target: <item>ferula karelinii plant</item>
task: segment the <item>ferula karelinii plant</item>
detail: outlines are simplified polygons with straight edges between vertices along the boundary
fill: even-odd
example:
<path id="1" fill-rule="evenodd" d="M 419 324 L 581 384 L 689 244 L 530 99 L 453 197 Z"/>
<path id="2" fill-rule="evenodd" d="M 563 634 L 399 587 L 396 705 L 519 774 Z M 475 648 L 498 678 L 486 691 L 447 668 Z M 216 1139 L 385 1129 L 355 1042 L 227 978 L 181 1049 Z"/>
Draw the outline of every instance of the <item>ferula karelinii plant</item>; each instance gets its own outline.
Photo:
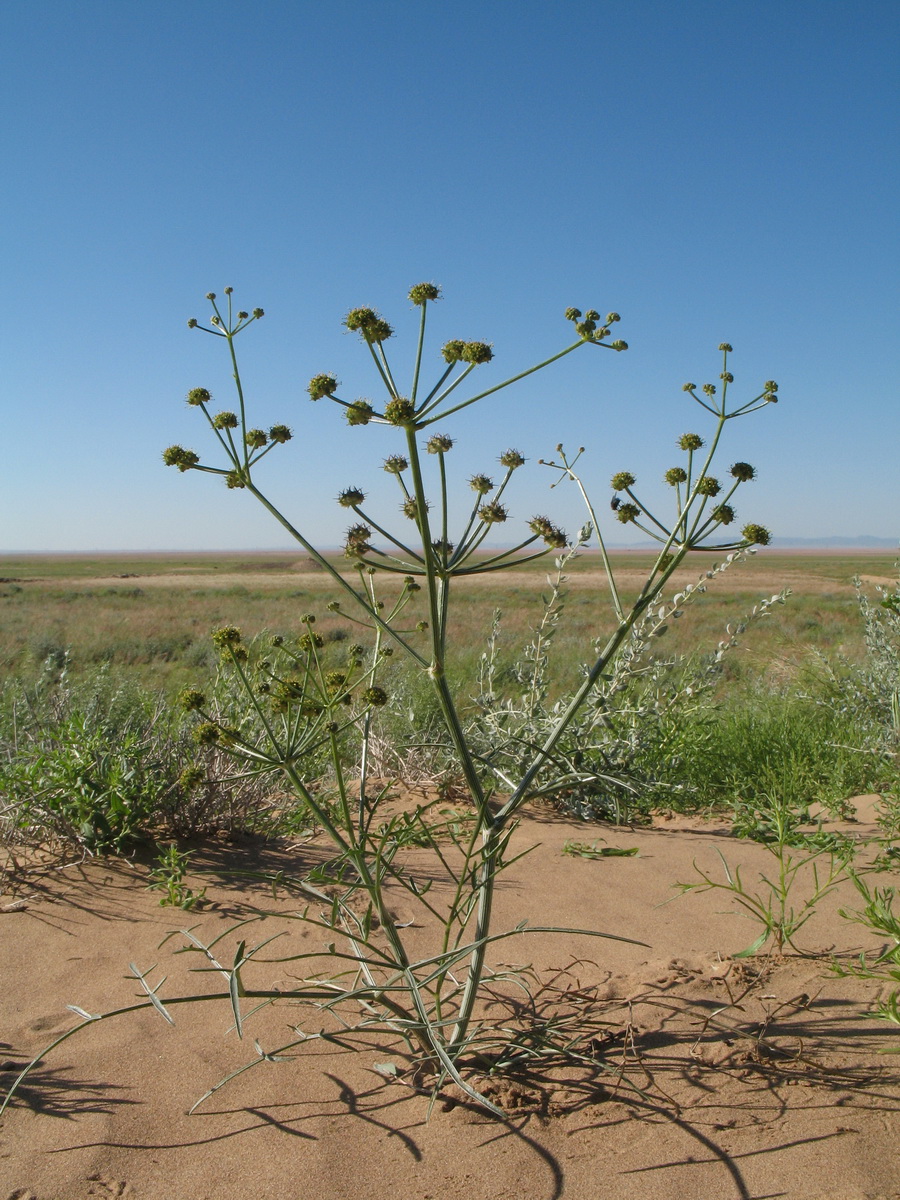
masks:
<path id="1" fill-rule="evenodd" d="M 307 880 L 300 885 L 315 908 L 303 918 L 323 931 L 336 966 L 333 979 L 311 978 L 287 993 L 246 982 L 262 943 L 248 950 L 242 941 L 232 967 L 223 967 L 193 933 L 189 942 L 226 975 L 237 1035 L 243 1031 L 245 996 L 311 1005 L 320 1029 L 323 1009 L 347 1026 L 403 1044 L 421 1079 L 429 1072 L 435 1089 L 450 1078 L 484 1108 L 503 1115 L 461 1072 L 460 1060 L 476 1054 L 502 1065 L 510 1034 L 492 1027 L 478 1001 L 492 977 L 487 952 L 497 941 L 538 927 L 496 933 L 492 927 L 492 901 L 516 815 L 555 773 L 554 749 L 689 550 L 712 548 L 710 539 L 734 522 L 733 493 L 756 474 L 748 464 L 736 463 L 725 482 L 709 471 L 725 424 L 777 400 L 771 381 L 753 399 L 729 408 L 728 346 L 719 385 L 685 388 L 714 426 L 708 442 L 693 432 L 679 438 L 680 461 L 666 475 L 676 499 L 673 517 L 658 516 L 639 496 L 637 476 L 627 469 L 613 477 L 612 519 L 633 524 L 661 545 L 637 599 L 625 604 L 618 592 L 599 521 L 572 458 L 559 446 L 550 466 L 581 489 L 590 519 L 575 544 L 596 537 L 610 584 L 597 603 L 613 602 L 613 631 L 578 678 L 545 737 L 511 774 L 469 746 L 447 674 L 447 629 L 454 579 L 507 568 L 566 548 L 567 536 L 550 517 L 533 515 L 510 550 L 485 548 L 493 527 L 515 524 L 508 492 L 525 459 L 517 448 L 500 448 L 495 461 L 459 484 L 470 500 L 467 519 L 452 530 L 448 502 L 454 443 L 451 418 L 577 350 L 623 352 L 628 344 L 611 336 L 619 314 L 567 309 L 576 337 L 550 358 L 489 386 L 471 386 L 496 358 L 492 345 L 453 338 L 440 348 L 434 378 L 422 382 L 427 314 L 440 295 L 437 285 L 423 282 L 408 293 L 420 316 L 417 345 L 409 374 L 402 376 L 387 350 L 394 328 L 372 308 L 353 308 L 343 321 L 371 358 L 382 400 L 345 397 L 336 375 L 317 373 L 306 387 L 310 402 L 328 401 L 342 411 L 355 438 L 357 426 L 380 424 L 395 427 L 397 447 L 379 466 L 397 481 L 399 506 L 388 520 L 368 512 L 363 480 L 347 480 L 336 502 L 353 513 L 343 549 L 356 570 L 342 571 L 262 492 L 257 473 L 262 459 L 292 438 L 286 423 L 263 430 L 250 424 L 236 351 L 236 338 L 265 315 L 261 309 L 234 311 L 230 288 L 221 304 L 211 292 L 212 317 L 187 324 L 223 341 L 237 389 L 235 409 L 218 411 L 208 388 L 194 387 L 187 400 L 206 419 L 218 457 L 208 462 L 192 449 L 172 445 L 162 454 L 166 465 L 211 474 L 255 497 L 330 577 L 338 597 L 328 607 L 364 628 L 371 644 L 338 660 L 309 623 L 297 639 L 276 638 L 263 652 L 231 626 L 216 634 L 217 648 L 245 695 L 248 718 L 239 728 L 224 728 L 197 689 L 184 693 L 183 702 L 197 717 L 197 739 L 216 742 L 255 770 L 277 772 L 335 844 L 344 891 L 335 899 Z M 380 664 L 397 649 L 427 678 L 439 709 L 446 743 L 471 798 L 471 819 L 436 828 L 426 808 L 392 819 L 382 814 L 384 792 L 373 789 L 370 766 L 374 712 L 390 700 Z M 400 888 L 435 935 L 431 954 L 413 957 L 385 886 Z M 432 899 L 427 879 L 403 868 L 400 850 L 412 842 L 430 847 L 450 887 L 446 904 Z M 762 525 L 746 525 L 741 537 L 716 544 L 728 552 L 770 540 Z M 254 1066 L 320 1034 L 299 1031 L 289 1045 L 258 1053 Z M 168 1015 L 164 1000 L 142 973 L 135 972 L 149 1004 Z M 331 750 L 332 778 L 321 780 L 322 747 Z"/>

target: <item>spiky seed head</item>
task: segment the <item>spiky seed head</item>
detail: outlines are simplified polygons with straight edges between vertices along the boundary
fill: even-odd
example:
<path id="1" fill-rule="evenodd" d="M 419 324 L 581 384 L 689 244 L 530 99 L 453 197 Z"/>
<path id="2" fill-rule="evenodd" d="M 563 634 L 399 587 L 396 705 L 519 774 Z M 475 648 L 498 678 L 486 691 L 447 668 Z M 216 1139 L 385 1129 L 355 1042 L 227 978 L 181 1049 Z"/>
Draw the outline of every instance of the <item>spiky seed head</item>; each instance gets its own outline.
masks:
<path id="1" fill-rule="evenodd" d="M 619 521 L 623 523 L 627 523 L 634 522 L 640 514 L 640 510 L 637 505 L 629 503 L 625 503 L 620 505 L 617 511 L 616 516 Z"/>
<path id="2" fill-rule="evenodd" d="M 349 426 L 367 425 L 374 414 L 374 409 L 372 405 L 364 400 L 360 399 L 353 402 L 345 409 L 345 415 Z"/>
<path id="3" fill-rule="evenodd" d="M 213 424 L 216 429 L 237 428 L 239 421 L 237 416 L 233 412 L 223 411 L 213 417 Z"/>
<path id="4" fill-rule="evenodd" d="M 751 523 L 743 527 L 742 532 L 742 537 L 748 544 L 765 546 L 769 544 L 771 540 L 771 535 L 768 529 L 758 524 Z"/>
<path id="5" fill-rule="evenodd" d="M 246 482 L 242 474 L 238 470 L 233 470 L 228 472 L 225 478 L 226 487 L 231 490 L 246 488 Z"/>
<path id="6" fill-rule="evenodd" d="M 502 466 L 508 469 L 513 470 L 517 469 L 523 465 L 526 461 L 523 455 L 516 449 L 510 448 L 499 456 L 499 461 Z"/>
<path id="7" fill-rule="evenodd" d="M 507 520 L 508 513 L 505 507 L 497 501 L 493 501 L 480 507 L 478 513 L 479 518 L 486 524 L 502 523 Z"/>
<path id="8" fill-rule="evenodd" d="M 730 474 L 736 479 L 741 482 L 745 482 L 753 480 L 756 476 L 756 472 L 752 465 L 745 462 L 735 462 L 730 469 Z"/>
<path id="9" fill-rule="evenodd" d="M 297 639 L 297 643 L 300 649 L 307 652 L 320 648 L 324 645 L 324 638 L 320 634 L 312 632 L 306 632 Z"/>
<path id="10" fill-rule="evenodd" d="M 420 283 L 411 288 L 408 295 L 411 302 L 417 306 L 422 306 L 428 301 L 435 301 L 440 298 L 440 288 L 433 283 Z"/>
<path id="11" fill-rule="evenodd" d="M 410 400 L 402 397 L 395 397 L 385 407 L 384 414 L 386 419 L 392 424 L 400 426 L 411 423 L 415 416 L 415 407 Z"/>
<path id="12" fill-rule="evenodd" d="M 700 449 L 705 444 L 700 435 L 692 433 L 686 433 L 679 438 L 678 445 L 683 451 L 695 451 Z"/>
<path id="13" fill-rule="evenodd" d="M 193 732 L 193 739 L 198 745 L 207 747 L 216 745 L 220 739 L 220 728 L 211 722 L 204 722 L 196 726 Z"/>
<path id="14" fill-rule="evenodd" d="M 362 693 L 362 698 L 365 704 L 374 707 L 380 707 L 385 705 L 388 700 L 388 696 L 386 692 L 383 688 L 376 686 L 371 686 Z"/>
<path id="15" fill-rule="evenodd" d="M 632 487 L 636 481 L 634 476 L 629 472 L 623 471 L 615 474 L 611 480 L 611 486 L 614 491 L 620 491 Z"/>
<path id="16" fill-rule="evenodd" d="M 721 524 L 726 525 L 732 523 L 735 518 L 735 512 L 731 505 L 725 504 L 721 504 L 716 507 L 712 513 L 713 518 Z"/>
<path id="17" fill-rule="evenodd" d="M 675 486 L 687 482 L 687 473 L 682 467 L 673 467 L 666 471 L 664 477 L 664 481 L 671 486 Z"/>
<path id="18" fill-rule="evenodd" d="M 188 404 L 192 406 L 199 406 L 210 402 L 212 398 L 210 392 L 204 388 L 193 388 L 187 394 L 186 399 Z"/>
<path id="19" fill-rule="evenodd" d="M 399 476 L 402 472 L 408 469 L 409 464 L 407 459 L 401 455 L 393 455 L 385 459 L 383 465 L 383 469 L 388 473 L 394 474 Z"/>
<path id="20" fill-rule="evenodd" d="M 453 446 L 453 441 L 449 436 L 442 434 L 438 434 L 431 437 L 426 444 L 426 449 L 429 454 L 439 454 L 448 452 Z"/>
<path id="21" fill-rule="evenodd" d="M 259 449 L 263 447 L 267 444 L 268 440 L 266 433 L 260 429 L 250 429 L 245 436 L 245 442 L 248 447 L 252 449 Z"/>
<path id="22" fill-rule="evenodd" d="M 186 711 L 196 711 L 202 708 L 206 702 L 206 697 L 204 693 L 198 689 L 188 688 L 182 691 L 178 697 L 178 701 L 181 707 Z"/>
<path id="23" fill-rule="evenodd" d="M 292 439 L 292 432 L 289 427 L 283 424 L 276 424 L 271 427 L 269 431 L 269 437 L 272 442 L 283 444 Z"/>
<path id="24" fill-rule="evenodd" d="M 413 495 L 404 501 L 401 506 L 402 513 L 410 520 L 417 520 L 419 513 L 419 508 L 417 500 Z"/>
<path id="25" fill-rule="evenodd" d="M 453 339 L 444 344 L 441 352 L 443 357 L 448 364 L 455 363 L 462 360 L 466 343 L 458 339 Z"/>
<path id="26" fill-rule="evenodd" d="M 553 527 L 551 521 L 546 516 L 538 515 L 529 520 L 528 527 L 534 535 L 545 536 Z"/>
<path id="27" fill-rule="evenodd" d="M 339 494 L 337 498 L 338 502 L 342 507 L 353 508 L 363 504 L 365 500 L 365 495 L 360 489 L 351 487 L 346 489 Z"/>
<path id="28" fill-rule="evenodd" d="M 492 480 L 484 474 L 476 474 L 471 477 L 468 482 L 471 489 L 480 495 L 485 495 L 493 490 L 494 485 Z"/>

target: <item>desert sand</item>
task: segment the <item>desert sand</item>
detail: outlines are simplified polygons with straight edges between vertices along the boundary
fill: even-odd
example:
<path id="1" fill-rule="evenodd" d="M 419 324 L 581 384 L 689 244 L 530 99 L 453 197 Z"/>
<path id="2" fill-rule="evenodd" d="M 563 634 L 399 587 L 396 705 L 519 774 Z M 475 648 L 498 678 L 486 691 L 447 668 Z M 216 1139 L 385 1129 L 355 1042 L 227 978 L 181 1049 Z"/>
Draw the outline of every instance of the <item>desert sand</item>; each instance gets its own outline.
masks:
<path id="1" fill-rule="evenodd" d="M 499 1081 L 472 1073 L 472 1081 L 509 1113 L 500 1123 L 447 1086 L 432 1105 L 394 1045 L 371 1043 L 355 1051 L 315 1041 L 284 1062 L 261 1064 L 220 1089 L 189 1117 L 190 1106 L 229 1071 L 255 1058 L 254 1036 L 267 1051 L 287 1041 L 297 1021 L 314 1031 L 317 1017 L 283 1000 L 256 1016 L 238 1042 L 227 1002 L 173 1007 L 174 1027 L 147 1010 L 89 1026 L 45 1058 L 7 1110 L 0 1128 L 0 1200 L 81 1200 L 97 1196 L 155 1200 L 341 1200 L 360 1194 L 376 1200 L 676 1200 L 894 1200 L 900 1193 L 900 1063 L 900 1029 L 866 1016 L 879 985 L 829 972 L 832 954 L 846 962 L 879 944 L 837 912 L 859 900 L 850 884 L 826 899 L 799 937 L 806 954 L 734 959 L 758 932 L 723 893 L 677 895 L 673 883 L 695 879 L 693 863 L 720 870 L 717 849 L 751 881 L 772 864 L 764 847 L 734 839 L 726 825 L 678 818 L 635 830 L 584 825 L 547 813 L 528 814 L 514 836 L 521 848 L 538 845 L 500 881 L 495 928 L 511 928 L 519 922 L 592 928 L 645 942 L 646 946 L 566 935 L 521 935 L 500 944 L 495 960 L 534 970 L 539 1016 L 571 1012 L 594 1065 Z M 317 841 L 291 844 L 219 837 L 196 844 L 189 883 L 207 887 L 208 907 L 187 913 L 160 905 L 158 893 L 147 890 L 147 862 L 97 859 L 29 875 L 0 904 L 2 1082 L 76 1020 L 70 1003 L 94 1014 L 133 1002 L 139 990 L 127 964 L 165 976 L 163 998 L 217 988 L 212 975 L 190 975 L 198 956 L 173 953 L 186 939 L 169 931 L 190 927 L 207 940 L 244 918 L 270 912 L 221 942 L 224 959 L 240 936 L 254 941 L 284 930 L 270 957 L 313 946 L 317 936 L 292 919 L 297 898 L 227 874 L 236 869 L 302 872 L 327 853 Z M 591 860 L 561 854 L 567 838 L 638 849 L 637 856 Z M 863 840 L 876 834 L 870 798 L 842 829 Z M 291 964 L 259 966 L 256 978 L 291 987 Z M 511 1016 L 512 992 L 494 1004 L 493 1016 Z M 409 936 L 427 946 L 428 930 L 410 929 Z"/>

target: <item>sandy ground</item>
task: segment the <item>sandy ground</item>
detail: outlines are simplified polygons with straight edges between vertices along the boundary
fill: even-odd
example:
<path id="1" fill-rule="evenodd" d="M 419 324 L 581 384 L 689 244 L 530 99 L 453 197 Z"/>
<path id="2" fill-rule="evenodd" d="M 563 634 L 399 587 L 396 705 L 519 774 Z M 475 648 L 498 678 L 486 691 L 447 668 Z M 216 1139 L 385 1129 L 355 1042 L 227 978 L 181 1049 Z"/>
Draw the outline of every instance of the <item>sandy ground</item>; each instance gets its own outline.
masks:
<path id="1" fill-rule="evenodd" d="M 851 887 L 826 900 L 801 935 L 802 946 L 819 956 L 735 960 L 756 932 L 722 894 L 688 895 L 659 907 L 674 895 L 672 884 L 694 878 L 693 862 L 720 871 L 717 849 L 752 882 L 771 864 L 764 848 L 734 840 L 725 827 L 675 819 L 654 829 L 611 830 L 533 814 L 514 835 L 518 846 L 539 845 L 502 877 L 495 926 L 508 929 L 521 922 L 594 928 L 647 942 L 647 947 L 564 934 L 521 936 L 503 943 L 497 959 L 536 971 L 538 1016 L 575 1011 L 594 1066 L 504 1082 L 472 1076 L 510 1115 L 494 1121 L 447 1088 L 434 1105 L 414 1087 L 395 1046 L 371 1044 L 356 1052 L 315 1042 L 290 1061 L 261 1064 L 215 1093 L 190 1117 L 186 1109 L 227 1072 L 254 1058 L 253 1037 L 268 1050 L 286 1041 L 303 1014 L 284 1001 L 253 1018 L 238 1042 L 227 1004 L 218 1001 L 175 1008 L 175 1027 L 148 1011 L 92 1025 L 57 1048 L 28 1080 L 0 1127 L 0 1199 L 83 1200 L 87 1197 L 132 1197 L 136 1200 L 342 1200 L 361 1193 L 376 1200 L 556 1200 L 771 1200 L 896 1200 L 900 1195 L 900 1059 L 881 1052 L 900 1047 L 900 1030 L 865 1017 L 877 985 L 829 974 L 829 953 L 849 958 L 875 943 L 836 912 L 857 899 Z M 95 1013 L 130 1003 L 138 990 L 127 963 L 167 976 L 163 997 L 221 986 L 220 976 L 187 974 L 198 957 L 173 953 L 185 938 L 162 939 L 185 924 L 207 939 L 265 908 L 273 914 L 221 941 L 224 959 L 240 936 L 255 941 L 284 930 L 270 957 L 318 946 L 319 935 L 291 919 L 298 902 L 252 881 L 226 880 L 228 869 L 305 870 L 326 853 L 321 845 L 276 846 L 220 839 L 197 846 L 190 883 L 208 885 L 209 909 L 186 914 L 160 906 L 141 863 L 97 860 L 28 879 L 17 907 L 0 912 L 2 1079 L 76 1021 L 67 1003 Z M 593 860 L 562 855 L 567 838 L 638 849 L 638 856 Z M 870 800 L 844 829 L 860 839 L 875 834 Z M 293 965 L 260 965 L 258 977 L 289 987 Z M 414 945 L 428 946 L 428 928 L 407 930 Z M 378 1073 L 385 1061 L 395 1062 L 397 1079 Z"/>

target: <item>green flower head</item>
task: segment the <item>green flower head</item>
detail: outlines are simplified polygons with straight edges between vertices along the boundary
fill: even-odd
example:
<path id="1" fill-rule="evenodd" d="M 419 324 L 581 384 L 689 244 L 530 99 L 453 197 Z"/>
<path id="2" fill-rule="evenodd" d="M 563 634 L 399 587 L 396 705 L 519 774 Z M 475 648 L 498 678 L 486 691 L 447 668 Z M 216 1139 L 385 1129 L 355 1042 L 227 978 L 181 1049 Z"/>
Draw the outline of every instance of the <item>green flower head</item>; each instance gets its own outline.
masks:
<path id="1" fill-rule="evenodd" d="M 415 407 L 410 400 L 402 397 L 397 397 L 388 402 L 384 411 L 385 418 L 392 424 L 400 426 L 411 423 L 415 416 Z"/>
<path id="2" fill-rule="evenodd" d="M 499 461 L 502 466 L 510 470 L 515 470 L 522 466 L 526 461 L 523 455 L 517 450 L 511 448 L 499 456 Z"/>
<path id="3" fill-rule="evenodd" d="M 756 475 L 755 469 L 750 464 L 743 462 L 736 462 L 731 466 L 730 471 L 731 475 L 740 482 L 745 482 L 753 480 Z"/>
<path id="4" fill-rule="evenodd" d="M 441 352 L 443 357 L 448 364 L 451 364 L 462 360 L 466 343 L 458 339 L 452 339 L 445 344 Z"/>
<path id="5" fill-rule="evenodd" d="M 636 505 L 630 503 L 626 503 L 620 505 L 616 513 L 617 519 L 623 523 L 635 522 L 641 511 Z"/>
<path id="6" fill-rule="evenodd" d="M 723 525 L 727 525 L 733 522 L 735 518 L 735 513 L 733 508 L 727 504 L 721 504 L 713 510 L 712 515 L 715 520 Z"/>
<path id="7" fill-rule="evenodd" d="M 181 707 L 186 711 L 196 711 L 202 708 L 206 702 L 206 698 L 205 694 L 197 689 L 188 688 L 183 690 L 178 697 L 178 701 Z"/>
<path id="8" fill-rule="evenodd" d="M 385 705 L 388 700 L 388 696 L 386 692 L 383 688 L 375 686 L 371 686 L 362 693 L 362 698 L 365 704 L 374 707 L 380 707 Z"/>
<path id="9" fill-rule="evenodd" d="M 392 336 L 393 331 L 389 324 L 377 313 L 371 308 L 362 307 L 350 311 L 345 318 L 344 324 L 348 330 L 359 332 L 368 343 L 381 343 Z"/>
<path id="10" fill-rule="evenodd" d="M 610 344 L 613 349 L 617 351 L 626 351 L 628 348 L 628 343 L 620 339 L 614 341 Z"/>
<path id="11" fill-rule="evenodd" d="M 195 388 L 187 393 L 187 403 L 192 406 L 198 406 L 206 404 L 210 402 L 212 398 L 210 392 L 204 388 Z"/>
<path id="12" fill-rule="evenodd" d="M 206 772 L 200 767 L 196 765 L 184 768 L 180 774 L 178 779 L 178 783 L 181 789 L 185 792 L 189 792 L 195 790 L 201 786 L 206 782 Z"/>
<path id="13" fill-rule="evenodd" d="M 565 319 L 574 322 L 579 320 L 582 315 L 581 310 L 574 307 L 570 307 L 565 310 Z"/>
<path id="14" fill-rule="evenodd" d="M 173 445 L 164 450 L 162 456 L 166 466 L 177 466 L 180 471 L 184 472 L 199 463 L 199 455 L 178 445 Z"/>
<path id="15" fill-rule="evenodd" d="M 721 485 L 716 478 L 709 476 L 702 476 L 697 482 L 696 489 L 698 494 L 707 497 L 713 497 L 717 495 L 721 489 Z"/>
<path id="16" fill-rule="evenodd" d="M 198 745 L 209 747 L 216 745 L 220 739 L 220 731 L 219 727 L 211 722 L 203 722 L 197 726 L 193 731 L 193 739 Z"/>
<path id="17" fill-rule="evenodd" d="M 360 399 L 351 403 L 345 410 L 345 414 L 347 421 L 350 426 L 367 425 L 374 414 L 374 408 L 369 402 Z"/>
<path id="18" fill-rule="evenodd" d="M 473 491 L 480 495 L 485 495 L 493 490 L 494 484 L 490 478 L 482 474 L 476 474 L 469 479 L 469 485 Z"/>
<path id="19" fill-rule="evenodd" d="M 225 477 L 225 482 L 228 489 L 242 489 L 246 487 L 246 482 L 242 474 L 236 470 L 232 470 L 227 473 Z"/>
<path id="20" fill-rule="evenodd" d="M 728 343 L 724 342 L 718 345 L 718 349 L 723 352 L 727 353 L 731 353 L 733 351 L 733 347 Z"/>
<path id="21" fill-rule="evenodd" d="M 748 544 L 764 546 L 770 544 L 771 538 L 770 532 L 767 528 L 760 525 L 752 524 L 745 525 L 742 531 L 742 537 Z"/>
<path id="22" fill-rule="evenodd" d="M 477 365 L 484 364 L 491 361 L 493 357 L 493 353 L 492 348 L 488 344 L 480 342 L 466 342 L 461 354 L 462 360 L 470 364 Z"/>
<path id="23" fill-rule="evenodd" d="M 269 438 L 272 442 L 283 444 L 292 439 L 292 432 L 288 426 L 282 424 L 272 425 L 269 431 Z"/>
<path id="24" fill-rule="evenodd" d="M 248 447 L 252 449 L 259 449 L 265 446 L 268 440 L 266 433 L 260 429 L 250 429 L 245 436 L 245 442 Z"/>
<path id="25" fill-rule="evenodd" d="M 426 444 L 426 449 L 429 454 L 439 454 L 448 452 L 453 446 L 453 441 L 448 435 L 439 434 L 431 437 Z"/>
<path id="26" fill-rule="evenodd" d="M 212 641 L 219 650 L 231 649 L 240 644 L 242 640 L 242 636 L 241 631 L 236 627 L 231 625 L 222 627 L 213 631 L 211 635 Z"/>
<path id="27" fill-rule="evenodd" d="M 695 451 L 700 449 L 704 445 L 704 441 L 699 435 L 692 433 L 688 433 L 681 436 L 678 441 L 679 448 L 685 451 Z"/>
<path id="28" fill-rule="evenodd" d="M 664 481 L 673 487 L 686 482 L 688 477 L 686 471 L 680 467 L 673 467 L 665 472 Z"/>
<path id="29" fill-rule="evenodd" d="M 436 285 L 432 283 L 420 283 L 411 288 L 408 295 L 410 301 L 417 306 L 424 306 L 427 301 L 435 301 L 440 298 L 440 288 Z"/>
<path id="30" fill-rule="evenodd" d="M 636 481 L 634 476 L 630 472 L 624 471 L 614 475 L 611 480 L 611 488 L 616 491 L 624 490 L 633 486 Z"/>
<path id="31" fill-rule="evenodd" d="M 226 411 L 222 411 L 213 418 L 213 424 L 216 429 L 230 429 L 237 428 L 239 424 L 238 417 L 232 412 Z"/>
<path id="32" fill-rule="evenodd" d="M 335 377 L 327 374 L 320 374 L 313 377 L 308 384 L 307 389 L 311 400 L 316 401 L 324 397 L 333 395 L 336 391 L 338 386 L 338 382 Z"/>

